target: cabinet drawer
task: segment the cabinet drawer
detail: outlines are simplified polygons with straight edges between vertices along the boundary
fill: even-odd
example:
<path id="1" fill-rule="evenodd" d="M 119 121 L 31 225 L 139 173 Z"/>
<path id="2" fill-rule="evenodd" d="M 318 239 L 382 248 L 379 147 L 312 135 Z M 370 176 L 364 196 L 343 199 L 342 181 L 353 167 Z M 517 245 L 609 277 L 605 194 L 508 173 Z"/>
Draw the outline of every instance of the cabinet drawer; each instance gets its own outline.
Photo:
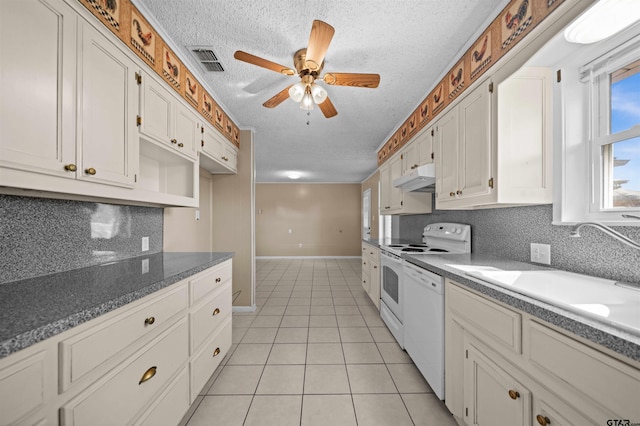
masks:
<path id="1" fill-rule="evenodd" d="M 232 274 L 232 261 L 228 260 L 221 264 L 200 273 L 190 280 L 191 292 L 191 305 L 195 304 L 205 296 L 220 286 L 221 284 L 231 280 Z"/>
<path id="2" fill-rule="evenodd" d="M 126 424 L 165 387 L 170 380 L 188 359 L 188 330 L 186 318 L 179 321 L 144 348 L 129 358 L 128 362 L 111 372 L 102 379 L 61 408 L 61 425 L 105 425 Z M 145 381 L 142 379 L 155 368 L 155 374 Z"/>
<path id="3" fill-rule="evenodd" d="M 521 329 L 522 319 L 520 314 L 512 311 L 462 289 L 447 279 L 445 303 L 451 311 L 456 316 L 465 320 L 465 328 L 481 332 L 482 336 L 509 348 L 517 353 L 521 353 Z"/>
<path id="4" fill-rule="evenodd" d="M 185 367 L 178 375 L 175 379 L 171 381 L 164 392 L 156 398 L 151 407 L 133 424 L 136 426 L 174 426 L 180 423 L 184 413 L 186 413 L 190 406 L 189 397 L 189 380 L 188 367 Z"/>
<path id="5" fill-rule="evenodd" d="M 232 291 L 230 283 L 226 283 L 214 293 L 213 297 L 199 308 L 190 314 L 191 338 L 192 344 L 191 348 L 193 353 L 211 334 L 231 313 L 231 295 Z"/>
<path id="6" fill-rule="evenodd" d="M 28 415 L 43 407 L 45 403 L 45 379 L 45 358 L 46 352 L 42 351 L 20 360 L 0 370 L 0 414 L 0 425 L 8 425 L 24 419 Z"/>
<path id="7" fill-rule="evenodd" d="M 530 321 L 529 326 L 528 358 L 535 367 L 568 384 L 572 387 L 572 391 L 581 393 L 599 404 L 620 418 L 629 419 L 640 419 L 640 404 L 638 404 L 640 392 L 640 371 L 536 322 Z"/>
<path id="8" fill-rule="evenodd" d="M 188 308 L 188 289 L 185 283 L 165 294 L 154 298 L 148 302 L 114 317 L 104 323 L 88 329 L 75 336 L 60 342 L 61 364 L 61 375 L 60 386 L 63 391 L 67 389 L 90 372 L 99 367 L 104 368 L 103 364 L 136 342 L 151 337 L 155 331 L 164 327 L 171 317 Z"/>
<path id="9" fill-rule="evenodd" d="M 230 315 L 218 329 L 217 333 L 205 344 L 201 351 L 192 357 L 191 366 L 191 393 L 190 402 L 192 403 L 207 382 L 229 350 L 231 346 L 232 328 L 231 316 Z"/>

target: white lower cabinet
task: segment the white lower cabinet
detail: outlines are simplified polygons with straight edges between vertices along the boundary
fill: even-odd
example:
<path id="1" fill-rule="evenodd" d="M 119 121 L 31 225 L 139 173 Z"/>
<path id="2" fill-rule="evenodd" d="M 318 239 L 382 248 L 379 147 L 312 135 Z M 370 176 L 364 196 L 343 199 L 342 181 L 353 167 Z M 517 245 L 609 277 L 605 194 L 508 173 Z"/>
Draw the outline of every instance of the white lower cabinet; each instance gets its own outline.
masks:
<path id="1" fill-rule="evenodd" d="M 232 261 L 228 260 L 159 291 L 0 360 L 0 425 L 126 425 L 177 425 L 231 347 L 232 319 L 231 311 Z"/>
<path id="2" fill-rule="evenodd" d="M 465 391 L 465 421 L 470 425 L 513 426 L 526 425 L 530 415 L 531 396 L 529 390 L 522 385 L 494 362 L 475 345 L 468 341 L 465 345 L 464 387 Z"/>
<path id="3" fill-rule="evenodd" d="M 381 281 L 380 274 L 381 274 L 380 263 L 380 251 L 378 248 L 363 242 L 362 245 L 362 284 L 363 288 L 367 293 L 374 304 L 380 310 Z"/>
<path id="4" fill-rule="evenodd" d="M 471 426 L 520 425 L 571 425 L 606 425 L 610 419 L 639 419 L 640 367 L 633 360 L 612 356 L 599 349 L 597 345 L 587 345 L 570 333 L 558 330 L 525 313 L 503 305 L 466 289 L 447 279 L 445 301 L 445 375 L 446 405 L 459 421 Z"/>
<path id="5" fill-rule="evenodd" d="M 187 319 L 183 318 L 166 331 L 153 342 L 130 357 L 127 363 L 122 364 L 61 408 L 61 425 L 103 425 L 126 424 L 145 406 L 151 402 L 153 397 L 161 391 L 170 380 L 188 360 L 188 332 Z"/>

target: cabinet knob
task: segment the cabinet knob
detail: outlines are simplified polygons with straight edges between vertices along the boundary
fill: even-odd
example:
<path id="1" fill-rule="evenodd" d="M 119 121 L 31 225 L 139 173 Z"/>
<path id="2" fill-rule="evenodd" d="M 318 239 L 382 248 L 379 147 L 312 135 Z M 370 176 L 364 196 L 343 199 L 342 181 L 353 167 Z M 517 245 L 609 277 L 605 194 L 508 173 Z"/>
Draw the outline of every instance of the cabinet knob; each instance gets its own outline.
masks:
<path id="1" fill-rule="evenodd" d="M 377 266 L 374 265 L 374 269 L 377 269 Z"/>
<path id="2" fill-rule="evenodd" d="M 228 158 L 224 156 L 221 158 L 225 161 L 228 161 Z"/>
<path id="3" fill-rule="evenodd" d="M 144 322 L 145 325 L 151 325 L 155 323 L 155 317 L 151 316 L 151 317 L 146 318 Z"/>
<path id="4" fill-rule="evenodd" d="M 514 400 L 518 399 L 520 396 L 519 392 L 518 392 L 514 390 L 509 390 L 508 393 L 510 398 Z"/>
<path id="5" fill-rule="evenodd" d="M 204 143 L 205 144 L 203 139 L 202 141 L 201 139 L 201 147 L 204 147 Z"/>
<path id="6" fill-rule="evenodd" d="M 454 197 L 455 195 L 455 193 L 454 192 L 450 192 L 449 196 L 450 194 L 450 197 Z"/>
<path id="7" fill-rule="evenodd" d="M 171 139 L 170 143 L 171 142 L 173 144 L 177 144 L 177 140 L 175 139 Z"/>
<path id="8" fill-rule="evenodd" d="M 220 313 L 220 309 L 218 308 L 217 308 L 213 311 L 212 315 L 215 316 L 219 314 Z"/>
<path id="9" fill-rule="evenodd" d="M 157 369 L 157 367 L 156 366 L 152 366 L 144 373 L 139 382 L 139 385 L 149 380 L 155 376 Z"/>
<path id="10" fill-rule="evenodd" d="M 538 414 L 536 417 L 537 422 L 542 426 L 545 426 L 550 424 L 551 423 L 548 417 Z"/>
<path id="11" fill-rule="evenodd" d="M 91 175 L 95 175 L 96 173 L 96 169 L 92 168 L 87 168 L 89 169 L 85 169 L 85 173 Z"/>
<path id="12" fill-rule="evenodd" d="M 221 351 L 219 347 L 215 349 L 213 353 L 213 357 L 214 357 L 219 355 Z"/>
<path id="13" fill-rule="evenodd" d="M 367 263 L 365 262 L 363 262 L 363 265 L 367 265 Z"/>
<path id="14" fill-rule="evenodd" d="M 218 276 L 215 280 L 216 284 L 217 283 L 221 282 L 221 278 L 219 277 Z"/>
<path id="15" fill-rule="evenodd" d="M 461 190 L 457 190 L 456 193 L 458 195 L 462 195 L 462 191 Z"/>
<path id="16" fill-rule="evenodd" d="M 64 169 L 67 171 L 75 172 L 77 170 L 77 166 L 74 164 L 69 164 L 64 166 Z"/>
<path id="17" fill-rule="evenodd" d="M 182 143 L 178 143 L 178 147 L 183 148 L 184 146 L 184 144 Z"/>

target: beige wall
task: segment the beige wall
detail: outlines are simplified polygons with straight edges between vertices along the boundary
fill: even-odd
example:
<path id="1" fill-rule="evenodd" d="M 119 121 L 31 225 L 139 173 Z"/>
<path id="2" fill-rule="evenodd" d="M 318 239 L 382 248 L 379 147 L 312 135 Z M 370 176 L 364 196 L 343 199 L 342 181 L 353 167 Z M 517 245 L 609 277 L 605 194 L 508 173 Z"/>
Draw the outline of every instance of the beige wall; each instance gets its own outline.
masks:
<path id="1" fill-rule="evenodd" d="M 164 208 L 163 236 L 163 250 L 176 252 L 181 251 L 185 252 L 212 251 L 211 211 L 212 179 L 212 174 L 201 169 L 199 183 L 199 208 Z M 196 210 L 200 212 L 200 220 L 196 220 Z"/>
<path id="2" fill-rule="evenodd" d="M 238 156 L 238 162 L 237 175 L 214 175 L 212 183 L 212 230 L 213 240 L 212 247 L 213 251 L 230 251 L 235 253 L 233 260 L 233 280 L 234 306 L 253 306 L 253 295 L 255 271 L 254 252 L 254 210 L 253 206 L 254 188 L 253 133 L 244 129 L 240 134 L 240 150 Z"/>
<path id="3" fill-rule="evenodd" d="M 257 183 L 256 188 L 256 256 L 359 256 L 361 249 L 361 184 L 306 184 L 284 183 Z"/>
<path id="4" fill-rule="evenodd" d="M 254 258 L 254 244 L 253 233 L 254 227 L 253 210 L 253 146 L 252 133 L 248 131 L 241 131 L 240 146 L 237 175 L 213 175 L 201 169 L 199 182 L 200 188 L 200 220 L 195 220 L 197 208 L 164 208 L 164 226 L 163 247 L 165 251 L 203 251 L 234 252 L 233 263 L 233 280 L 234 306 L 253 306 Z"/>
<path id="5" fill-rule="evenodd" d="M 378 189 L 379 179 L 379 172 L 377 171 L 362 183 L 362 192 L 366 191 L 367 189 L 371 189 L 371 216 L 370 218 L 371 228 L 370 239 L 379 239 L 379 193 Z"/>

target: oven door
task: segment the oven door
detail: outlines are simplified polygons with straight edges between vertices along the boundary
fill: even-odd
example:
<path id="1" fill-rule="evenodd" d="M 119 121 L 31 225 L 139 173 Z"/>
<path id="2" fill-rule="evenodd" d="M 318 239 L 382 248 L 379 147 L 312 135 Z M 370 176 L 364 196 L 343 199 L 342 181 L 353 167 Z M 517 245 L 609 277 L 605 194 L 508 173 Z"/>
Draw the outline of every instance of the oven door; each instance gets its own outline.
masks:
<path id="1" fill-rule="evenodd" d="M 381 291 L 381 299 L 398 320 L 401 324 L 403 320 L 403 283 L 402 285 L 403 271 L 402 260 L 392 255 L 381 251 L 381 276 L 382 280 Z"/>

